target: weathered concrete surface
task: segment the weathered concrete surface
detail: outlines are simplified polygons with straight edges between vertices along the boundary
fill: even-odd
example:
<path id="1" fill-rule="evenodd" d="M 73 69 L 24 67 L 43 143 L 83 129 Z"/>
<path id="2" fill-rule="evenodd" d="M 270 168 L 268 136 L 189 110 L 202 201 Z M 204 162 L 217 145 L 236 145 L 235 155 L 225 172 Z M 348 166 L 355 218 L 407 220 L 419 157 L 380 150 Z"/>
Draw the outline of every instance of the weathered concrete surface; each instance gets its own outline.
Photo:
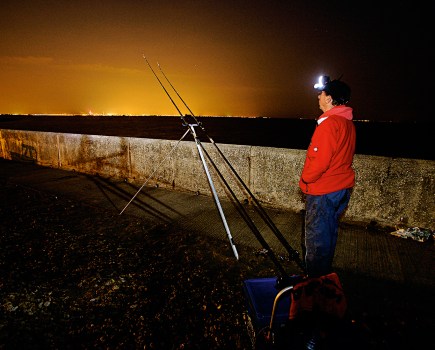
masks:
<path id="1" fill-rule="evenodd" d="M 209 194 L 210 189 L 195 142 L 104 136 L 9 130 L 0 129 L 1 157 L 5 159 L 15 159 L 34 162 L 41 165 L 130 181 L 142 181 L 177 190 L 198 192 Z M 345 214 L 346 220 L 365 222 L 375 221 L 382 225 L 393 226 L 400 223 L 435 230 L 435 161 L 357 155 L 354 163 L 357 179 L 349 207 Z M 218 144 L 219 148 L 257 199 L 270 206 L 298 211 L 303 208 L 303 199 L 298 187 L 298 182 L 306 151 L 287 149 L 239 145 Z M 246 191 L 239 185 L 229 168 L 214 146 L 209 143 L 202 143 L 207 159 L 207 153 L 240 200 Z M 208 167 L 219 196 L 228 194 L 221 178 L 215 170 L 213 164 L 208 161 Z"/>

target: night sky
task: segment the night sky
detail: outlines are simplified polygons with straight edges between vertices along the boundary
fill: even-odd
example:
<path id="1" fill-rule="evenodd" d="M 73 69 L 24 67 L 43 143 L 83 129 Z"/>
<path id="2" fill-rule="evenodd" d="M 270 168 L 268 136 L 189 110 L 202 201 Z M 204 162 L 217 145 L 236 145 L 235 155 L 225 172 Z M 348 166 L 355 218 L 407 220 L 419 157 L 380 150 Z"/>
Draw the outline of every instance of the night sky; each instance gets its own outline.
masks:
<path id="1" fill-rule="evenodd" d="M 158 73 L 157 61 L 195 115 L 291 117 L 315 118 L 321 113 L 313 86 L 320 73 L 341 79 L 351 85 L 355 118 L 366 120 L 430 120 L 434 56 L 431 52 L 433 43 L 433 3 L 421 4 L 417 1 L 396 1 L 393 5 L 377 1 L 207 1 L 80 0 L 76 1 L 2 0 L 0 4 L 0 114 L 68 113 L 178 115 L 176 111 L 143 59 L 143 53 Z"/>

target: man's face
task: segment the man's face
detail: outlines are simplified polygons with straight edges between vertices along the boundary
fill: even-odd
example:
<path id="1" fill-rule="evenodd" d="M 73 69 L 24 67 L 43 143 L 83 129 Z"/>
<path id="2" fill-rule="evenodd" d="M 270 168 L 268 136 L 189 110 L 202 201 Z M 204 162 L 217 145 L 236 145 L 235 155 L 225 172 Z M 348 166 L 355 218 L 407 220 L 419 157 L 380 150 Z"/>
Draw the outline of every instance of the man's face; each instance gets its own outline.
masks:
<path id="1" fill-rule="evenodd" d="M 321 91 L 318 95 L 319 105 L 320 111 L 321 109 L 324 113 L 325 112 L 331 108 L 330 104 L 332 99 L 331 98 L 331 97 L 326 94 L 325 91 Z"/>

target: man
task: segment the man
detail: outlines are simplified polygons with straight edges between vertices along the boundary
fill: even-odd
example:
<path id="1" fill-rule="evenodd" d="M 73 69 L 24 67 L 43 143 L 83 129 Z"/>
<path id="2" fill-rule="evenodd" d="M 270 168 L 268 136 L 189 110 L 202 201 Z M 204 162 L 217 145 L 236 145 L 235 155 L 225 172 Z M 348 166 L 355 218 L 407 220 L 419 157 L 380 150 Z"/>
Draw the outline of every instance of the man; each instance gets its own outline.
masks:
<path id="1" fill-rule="evenodd" d="M 319 108 L 324 112 L 317 120 L 317 125 L 308 148 L 304 165 L 300 178 L 299 185 L 306 198 L 305 235 L 305 258 L 306 270 L 308 277 L 318 277 L 332 272 L 332 265 L 338 234 L 338 224 L 339 218 L 348 205 L 352 188 L 355 183 L 355 175 L 352 165 L 355 148 L 356 135 L 354 126 L 352 108 L 346 106 L 350 98 L 351 91 L 348 85 L 339 80 L 331 80 L 327 76 L 319 78 L 319 83 L 314 86 L 319 92 Z"/>

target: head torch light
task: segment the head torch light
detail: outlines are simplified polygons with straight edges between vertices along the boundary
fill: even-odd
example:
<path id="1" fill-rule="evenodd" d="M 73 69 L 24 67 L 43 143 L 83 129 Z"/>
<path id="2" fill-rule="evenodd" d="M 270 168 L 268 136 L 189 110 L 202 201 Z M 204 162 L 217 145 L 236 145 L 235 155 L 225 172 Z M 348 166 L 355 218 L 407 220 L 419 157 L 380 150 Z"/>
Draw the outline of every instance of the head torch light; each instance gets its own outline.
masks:
<path id="1" fill-rule="evenodd" d="M 351 90 L 349 86 L 344 82 L 340 81 L 341 77 L 337 79 L 331 81 L 329 76 L 320 76 L 317 83 L 313 87 L 319 92 L 324 91 L 327 95 L 332 97 L 333 103 L 334 106 L 346 104 L 349 102 L 351 94 Z"/>
<path id="2" fill-rule="evenodd" d="M 314 88 L 319 91 L 322 91 L 325 87 L 330 81 L 330 77 L 328 76 L 319 76 L 318 81 L 315 85 L 314 83 Z"/>

